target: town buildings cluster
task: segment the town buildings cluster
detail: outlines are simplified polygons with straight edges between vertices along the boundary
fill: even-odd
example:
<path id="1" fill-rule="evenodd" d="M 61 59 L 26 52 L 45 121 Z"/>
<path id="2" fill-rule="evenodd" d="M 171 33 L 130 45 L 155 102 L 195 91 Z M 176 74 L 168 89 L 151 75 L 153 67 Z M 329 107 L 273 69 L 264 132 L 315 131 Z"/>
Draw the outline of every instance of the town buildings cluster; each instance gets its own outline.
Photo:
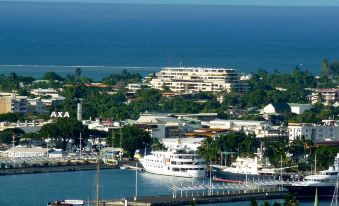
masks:
<path id="1" fill-rule="evenodd" d="M 59 94 L 60 92 L 54 89 L 50 88 L 51 89 L 33 89 L 29 91 L 31 97 L 27 96 L 20 96 L 13 92 L 10 93 L 6 92 L 0 92 L 0 114 L 13 113 L 28 114 L 26 113 L 41 114 L 48 114 L 49 110 L 52 105 L 60 104 L 65 98 Z"/>
<path id="2" fill-rule="evenodd" d="M 237 131 L 241 131 L 247 134 L 253 134 L 260 140 L 272 140 L 276 141 L 283 138 L 287 138 L 291 141 L 295 139 L 303 137 L 317 143 L 326 141 L 339 142 L 339 121 L 331 119 L 325 119 L 320 123 L 315 124 L 305 123 L 290 123 L 283 125 L 277 120 L 280 115 L 287 111 L 299 115 L 313 108 L 315 103 L 339 105 L 339 88 L 330 88 L 328 89 L 314 89 L 309 97 L 310 104 L 301 104 L 284 102 L 278 103 L 271 103 L 262 108 L 252 108 L 251 112 L 266 120 L 262 121 L 227 119 L 218 119 L 218 113 L 183 114 L 177 113 L 142 113 L 138 119 L 117 121 L 109 119 L 98 118 L 86 120 L 82 120 L 81 113 L 77 113 L 78 119 L 91 130 L 107 131 L 123 127 L 124 125 L 131 124 L 143 129 L 149 133 L 151 137 L 161 139 L 168 147 L 177 143 L 176 138 L 181 138 L 183 142 L 197 148 L 201 140 Z M 200 91 L 213 92 L 222 98 L 229 92 L 243 93 L 248 90 L 248 81 L 250 75 L 241 76 L 235 69 L 209 68 L 164 68 L 151 77 L 146 77 L 146 81 L 142 83 L 131 83 L 126 86 L 127 104 L 137 100 L 131 98 L 136 91 L 143 88 L 153 88 L 166 91 L 162 95 L 168 97 L 193 94 Z M 0 93 L 0 114 L 13 113 L 18 113 L 50 114 L 51 105 L 60 104 L 65 98 L 59 94 L 62 89 L 49 89 L 32 89 L 29 96 L 20 96 L 15 93 Z M 27 132 L 37 132 L 45 124 L 50 121 L 34 120 L 30 121 L 9 123 L 10 122 L 0 122 L 0 131 L 9 128 L 20 128 Z M 12 149 L 2 153 L 10 157 L 32 156 L 46 155 L 46 150 L 34 148 L 31 153 L 24 149 Z M 245 111 L 230 108 L 227 112 L 236 117 L 241 117 Z"/>

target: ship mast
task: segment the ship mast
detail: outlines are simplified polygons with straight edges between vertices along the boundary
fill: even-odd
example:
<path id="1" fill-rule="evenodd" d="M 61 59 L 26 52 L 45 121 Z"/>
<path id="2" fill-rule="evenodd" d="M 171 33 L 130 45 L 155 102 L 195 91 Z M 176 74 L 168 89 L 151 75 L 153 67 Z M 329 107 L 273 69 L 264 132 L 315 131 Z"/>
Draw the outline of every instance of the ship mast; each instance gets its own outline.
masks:
<path id="1" fill-rule="evenodd" d="M 99 204 L 99 199 L 100 193 L 99 195 L 100 191 L 99 186 L 100 172 L 99 174 L 100 170 L 99 162 L 98 160 L 96 167 L 96 206 L 99 206 L 100 202 Z"/>
<path id="2" fill-rule="evenodd" d="M 334 192 L 331 203 L 331 206 L 337 206 L 338 204 L 338 178 L 336 181 L 336 184 Z"/>
<path id="3" fill-rule="evenodd" d="M 317 164 L 316 154 L 315 152 L 315 166 L 314 171 L 316 176 L 317 170 L 317 166 L 316 162 Z"/>

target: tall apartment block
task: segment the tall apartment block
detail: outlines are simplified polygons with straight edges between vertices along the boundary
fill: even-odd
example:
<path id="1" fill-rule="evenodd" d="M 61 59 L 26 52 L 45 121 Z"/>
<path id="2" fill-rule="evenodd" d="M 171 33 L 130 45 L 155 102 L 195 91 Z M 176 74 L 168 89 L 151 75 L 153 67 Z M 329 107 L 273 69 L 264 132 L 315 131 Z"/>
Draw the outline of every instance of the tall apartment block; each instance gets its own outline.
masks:
<path id="1" fill-rule="evenodd" d="M 236 69 L 214 68 L 205 68 L 183 67 L 177 68 L 162 68 L 160 72 L 156 73 L 155 77 L 149 82 L 154 88 L 158 89 L 162 89 L 167 86 L 171 91 L 178 93 L 193 93 L 201 91 L 207 91 L 216 93 L 221 92 L 229 92 L 233 90 L 239 92 L 243 92 L 247 90 L 247 83 L 240 81 L 240 77 Z"/>
<path id="2" fill-rule="evenodd" d="M 27 113 L 27 107 L 28 103 L 27 98 L 26 96 L 20 96 L 13 95 L 9 96 L 0 96 L 0 114 L 11 113 Z"/>

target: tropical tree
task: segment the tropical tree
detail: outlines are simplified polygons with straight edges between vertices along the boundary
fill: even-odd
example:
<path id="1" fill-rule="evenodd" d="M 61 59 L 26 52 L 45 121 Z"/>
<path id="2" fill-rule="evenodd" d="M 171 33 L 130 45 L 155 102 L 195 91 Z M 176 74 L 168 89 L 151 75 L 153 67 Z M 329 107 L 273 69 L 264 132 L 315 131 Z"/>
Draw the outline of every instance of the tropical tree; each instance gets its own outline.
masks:
<path id="1" fill-rule="evenodd" d="M 198 149 L 198 153 L 210 164 L 218 161 L 219 152 L 219 148 L 216 142 L 213 138 L 207 138 L 205 139 L 204 139 L 201 145 Z"/>
<path id="2" fill-rule="evenodd" d="M 13 140 L 13 134 L 15 138 L 14 140 L 16 145 L 19 143 L 19 139 L 22 138 L 20 137 L 26 133 L 21 129 L 19 128 L 9 128 L 2 131 L 0 133 L 0 144 L 11 144 Z"/>
<path id="3" fill-rule="evenodd" d="M 153 151 L 164 150 L 166 149 L 166 146 L 157 138 L 152 138 L 151 144 L 151 148 Z"/>
<path id="4" fill-rule="evenodd" d="M 127 153 L 131 159 L 132 157 L 133 159 L 136 150 L 139 149 L 143 149 L 146 145 L 150 145 L 152 138 L 151 138 L 149 133 L 138 127 L 133 125 L 127 125 L 123 127 L 119 133 L 115 135 L 114 144 L 114 145 L 122 147 Z"/>
<path id="5" fill-rule="evenodd" d="M 73 118 L 58 118 L 54 123 L 50 123 L 43 126 L 39 132 L 40 136 L 44 138 L 51 138 L 56 145 L 56 146 L 61 148 L 64 150 L 66 150 L 68 143 L 72 142 L 73 144 L 78 145 L 80 144 L 80 133 L 81 133 L 83 141 L 84 141 L 88 138 L 89 134 L 87 127 L 86 127 L 80 122 Z"/>
<path id="6" fill-rule="evenodd" d="M 43 80 L 56 81 L 62 81 L 64 80 L 61 76 L 54 72 L 53 72 L 49 71 L 51 72 L 46 72 L 42 77 Z"/>

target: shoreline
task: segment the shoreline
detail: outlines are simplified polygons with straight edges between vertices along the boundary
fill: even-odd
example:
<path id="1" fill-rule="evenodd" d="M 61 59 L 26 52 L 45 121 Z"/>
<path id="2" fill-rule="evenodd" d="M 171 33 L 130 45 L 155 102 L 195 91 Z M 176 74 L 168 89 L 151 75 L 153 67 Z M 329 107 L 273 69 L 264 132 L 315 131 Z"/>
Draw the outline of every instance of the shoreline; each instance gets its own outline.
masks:
<path id="1" fill-rule="evenodd" d="M 4 169 L 0 169 L 0 176 L 14 175 L 29 174 L 47 173 L 62 172 L 85 171 L 83 170 L 96 170 L 96 164 L 79 164 L 75 165 L 71 165 L 53 166 L 36 167 L 16 168 Z M 114 165 L 100 164 L 100 169 L 118 169 L 119 167 L 118 165 Z"/>

